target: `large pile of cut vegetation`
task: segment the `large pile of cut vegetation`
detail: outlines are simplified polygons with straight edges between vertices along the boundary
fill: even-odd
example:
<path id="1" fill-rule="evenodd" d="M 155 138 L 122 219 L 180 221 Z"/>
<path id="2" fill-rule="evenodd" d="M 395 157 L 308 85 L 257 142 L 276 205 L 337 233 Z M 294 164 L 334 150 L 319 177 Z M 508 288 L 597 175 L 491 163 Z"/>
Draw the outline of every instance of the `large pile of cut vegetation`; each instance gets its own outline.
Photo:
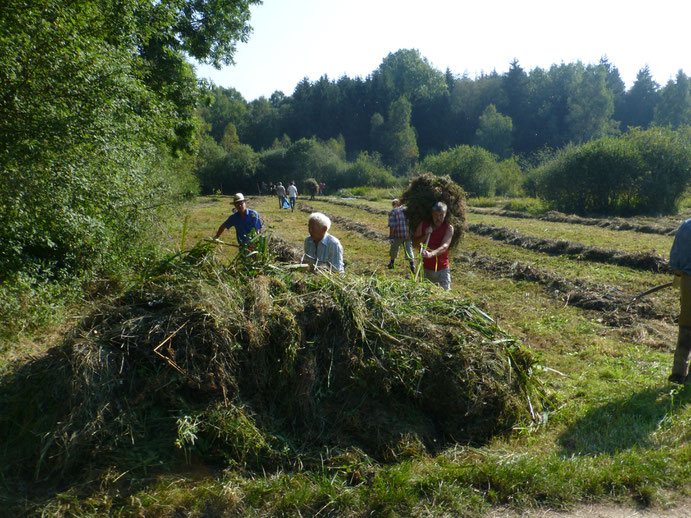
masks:
<path id="1" fill-rule="evenodd" d="M 446 222 L 454 226 L 454 234 L 450 246 L 451 250 L 455 249 L 462 238 L 465 230 L 466 214 L 466 192 L 448 176 L 437 176 L 431 173 L 424 173 L 412 179 L 407 189 L 400 197 L 401 202 L 405 207 L 406 218 L 413 234 L 421 221 L 431 221 L 431 209 L 436 202 L 444 202 L 447 206 Z"/>
<path id="2" fill-rule="evenodd" d="M 0 449 L 5 477 L 23 465 L 40 478 L 112 465 L 125 469 L 177 462 L 190 456 L 209 464 L 260 469 L 306 465 L 328 455 L 354 449 L 381 460 L 393 460 L 403 451 L 431 452 L 452 442 L 479 444 L 535 418 L 543 393 L 534 371 L 535 359 L 527 348 L 502 332 L 482 310 L 429 285 L 380 278 L 301 273 L 275 263 L 219 265 L 212 257 L 212 243 L 201 243 L 189 253 L 177 254 L 147 271 L 130 289 L 84 318 L 62 345 L 45 356 L 10 366 L 0 380 Z"/>

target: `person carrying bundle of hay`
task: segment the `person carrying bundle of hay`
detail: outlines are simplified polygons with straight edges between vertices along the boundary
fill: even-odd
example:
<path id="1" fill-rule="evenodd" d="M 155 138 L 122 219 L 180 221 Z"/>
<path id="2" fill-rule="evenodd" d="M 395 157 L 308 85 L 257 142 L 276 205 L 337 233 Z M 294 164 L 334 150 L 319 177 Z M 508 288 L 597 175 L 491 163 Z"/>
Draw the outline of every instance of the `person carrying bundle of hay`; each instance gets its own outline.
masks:
<path id="1" fill-rule="evenodd" d="M 449 249 L 454 233 L 454 227 L 446 221 L 448 207 L 444 202 L 438 201 L 431 208 L 431 220 L 422 221 L 418 226 L 413 238 L 413 246 L 420 246 L 424 240 L 425 245 L 421 250 L 420 254 L 423 260 L 424 277 L 434 283 L 439 285 L 445 290 L 450 290 L 451 280 L 449 265 Z"/>
<path id="2" fill-rule="evenodd" d="M 428 172 L 413 179 L 408 188 L 400 198 L 400 202 L 407 206 L 406 215 L 410 228 L 416 230 L 413 234 L 413 246 L 417 248 L 423 245 L 420 253 L 422 260 L 423 276 L 446 290 L 450 289 L 451 280 L 449 255 L 455 248 L 462 238 L 465 226 L 465 192 L 448 176 L 437 176 Z"/>

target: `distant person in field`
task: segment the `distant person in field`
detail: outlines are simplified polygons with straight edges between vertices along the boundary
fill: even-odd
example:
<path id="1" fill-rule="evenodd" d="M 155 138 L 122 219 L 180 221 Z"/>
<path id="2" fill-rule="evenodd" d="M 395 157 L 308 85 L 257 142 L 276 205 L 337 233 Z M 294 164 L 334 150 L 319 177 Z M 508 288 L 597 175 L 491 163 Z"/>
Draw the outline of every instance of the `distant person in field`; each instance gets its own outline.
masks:
<path id="1" fill-rule="evenodd" d="M 424 277 L 432 282 L 437 284 L 446 290 L 450 290 L 451 280 L 449 265 L 449 249 L 454 233 L 454 227 L 446 221 L 447 211 L 447 205 L 441 201 L 434 204 L 431 210 L 431 221 L 423 221 L 418 225 L 413 238 L 413 244 L 415 248 L 426 243 L 421 252 L 423 260 Z"/>
<path id="2" fill-rule="evenodd" d="M 328 233 L 331 223 L 330 219 L 323 213 L 317 212 L 310 215 L 308 221 L 308 225 L 309 237 L 306 238 L 304 244 L 304 254 L 302 262 L 310 265 L 311 272 L 316 268 L 322 268 L 331 271 L 335 271 L 340 273 L 344 273 L 343 248 L 339 240 L 335 237 Z"/>
<path id="3" fill-rule="evenodd" d="M 678 321 L 678 338 L 671 373 L 668 381 L 676 383 L 691 383 L 691 376 L 688 371 L 691 352 L 691 219 L 686 219 L 677 231 L 670 253 L 670 266 L 675 276 L 675 280 L 680 286 L 680 313 Z"/>
<path id="4" fill-rule="evenodd" d="M 392 201 L 392 209 L 389 213 L 388 217 L 389 237 L 390 247 L 389 251 L 390 261 L 388 265 L 388 269 L 394 269 L 396 257 L 397 258 L 400 246 L 403 245 L 405 255 L 409 262 L 409 266 L 412 273 L 414 273 L 415 269 L 413 257 L 412 241 L 411 241 L 408 227 L 405 216 L 404 209 L 397 198 Z"/>
<path id="5" fill-rule="evenodd" d="M 295 212 L 294 211 L 296 200 L 298 196 L 298 191 L 295 185 L 295 181 L 292 181 L 287 190 L 288 194 L 291 211 L 291 212 Z"/>
<path id="6" fill-rule="evenodd" d="M 284 201 L 286 197 L 286 190 L 284 186 L 283 187 L 282 182 L 278 182 L 278 184 L 276 187 L 276 193 L 278 197 L 279 209 L 283 208 Z"/>
<path id="7" fill-rule="evenodd" d="M 319 182 L 318 187 L 319 188 L 318 195 L 323 196 L 324 194 L 325 187 L 325 183 L 323 182 Z"/>
<path id="8" fill-rule="evenodd" d="M 213 239 L 219 239 L 226 229 L 235 227 L 237 243 L 243 248 L 247 246 L 252 236 L 261 232 L 262 226 L 261 220 L 259 214 L 255 211 L 246 207 L 246 200 L 242 193 L 234 194 L 233 203 L 235 210 L 218 229 Z"/>

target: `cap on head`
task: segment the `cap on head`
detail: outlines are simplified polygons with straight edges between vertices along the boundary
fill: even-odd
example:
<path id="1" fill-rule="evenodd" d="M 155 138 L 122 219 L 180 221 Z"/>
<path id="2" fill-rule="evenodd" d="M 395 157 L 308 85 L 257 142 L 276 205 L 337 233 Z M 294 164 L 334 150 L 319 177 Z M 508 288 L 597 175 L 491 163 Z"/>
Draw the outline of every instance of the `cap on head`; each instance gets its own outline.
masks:
<path id="1" fill-rule="evenodd" d="M 234 205 L 236 203 L 244 202 L 246 201 L 244 195 L 241 193 L 236 193 L 234 196 L 233 201 Z"/>
<path id="2" fill-rule="evenodd" d="M 397 207 L 398 206 L 400 202 L 399 199 L 393 199 L 392 201 L 392 205 L 393 207 Z"/>

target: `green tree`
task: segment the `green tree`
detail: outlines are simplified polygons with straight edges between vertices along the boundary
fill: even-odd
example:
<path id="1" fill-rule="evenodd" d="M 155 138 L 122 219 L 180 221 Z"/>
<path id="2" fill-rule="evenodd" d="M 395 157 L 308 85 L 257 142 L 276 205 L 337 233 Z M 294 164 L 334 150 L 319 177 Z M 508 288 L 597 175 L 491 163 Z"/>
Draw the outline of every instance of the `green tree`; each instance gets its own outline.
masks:
<path id="1" fill-rule="evenodd" d="M 244 132 L 246 124 L 248 110 L 246 101 L 238 91 L 232 88 L 228 89 L 220 87 L 212 87 L 211 92 L 212 103 L 209 107 L 202 109 L 202 116 L 211 124 L 211 134 L 219 143 L 222 141 L 226 128 L 229 123 L 233 124 L 237 131 Z"/>
<path id="2" fill-rule="evenodd" d="M 249 103 L 247 112 L 245 128 L 241 136 L 242 141 L 250 145 L 256 150 L 266 149 L 270 148 L 274 140 L 280 136 L 280 114 L 279 109 L 272 101 L 268 100 L 263 96 Z"/>
<path id="3" fill-rule="evenodd" d="M 478 128 L 476 132 L 475 141 L 476 145 L 480 146 L 501 158 L 509 158 L 512 154 L 511 144 L 513 127 L 511 118 L 498 112 L 494 105 L 490 104 L 479 118 Z"/>
<path id="4" fill-rule="evenodd" d="M 232 148 L 240 144 L 240 142 L 235 126 L 231 121 L 226 126 L 223 136 L 220 143 L 223 149 L 227 152 L 231 151 Z"/>
<path id="5" fill-rule="evenodd" d="M 584 142 L 611 134 L 615 131 L 615 125 L 612 116 L 614 112 L 614 105 L 613 94 L 607 87 L 607 69 L 601 65 L 589 65 L 584 68 L 579 64 L 578 70 L 573 82 L 569 85 L 568 96 L 568 113 L 566 121 L 568 125 L 570 139 L 575 142 Z"/>
<path id="6" fill-rule="evenodd" d="M 624 130 L 630 127 L 639 127 L 643 129 L 647 129 L 653 121 L 656 107 L 659 101 L 659 84 L 654 81 L 647 65 L 637 73 L 636 80 L 629 91 L 626 93 L 620 120 Z"/>
<path id="7" fill-rule="evenodd" d="M 432 66 L 427 59 L 421 56 L 417 49 L 402 49 L 386 56 L 378 68 L 373 72 L 371 79 L 375 97 L 379 106 L 388 106 L 404 95 L 410 102 L 415 103 L 420 100 L 435 97 L 448 91 L 444 74 Z"/>
<path id="8" fill-rule="evenodd" d="M 676 77 L 676 81 L 670 80 L 661 91 L 659 102 L 656 107 L 654 118 L 655 123 L 661 126 L 669 126 L 676 128 L 685 125 L 691 124 L 691 83 L 683 71 L 679 70 Z"/>
<path id="9" fill-rule="evenodd" d="M 506 97 L 506 104 L 503 111 L 511 120 L 514 133 L 512 139 L 514 146 L 520 151 L 526 151 L 533 145 L 531 132 L 530 130 L 532 114 L 530 84 L 528 75 L 519 64 L 518 60 L 514 59 L 510 64 L 509 70 L 502 78 L 502 88 Z"/>
<path id="10" fill-rule="evenodd" d="M 247 37 L 249 5 L 257 1 L 208 0 L 164 2 L 78 0 L 74 2 L 45 2 L 37 0 L 16 0 L 4 6 L 0 18 L 0 169 L 3 178 L 0 184 L 0 243 L 0 282 L 29 273 L 35 279 L 59 279 L 85 277 L 94 272 L 108 272 L 126 263 L 124 259 L 146 245 L 145 234 L 162 211 L 190 190 L 188 160 L 172 161 L 169 154 L 192 149 L 198 125 L 193 112 L 200 97 L 193 69 L 186 61 L 188 55 L 214 63 L 232 59 L 233 41 Z"/>
<path id="11" fill-rule="evenodd" d="M 410 126 L 411 108 L 411 104 L 405 97 L 401 97 L 396 101 L 391 104 L 383 135 L 384 145 L 382 152 L 385 162 L 392 166 L 397 173 L 403 173 L 410 169 L 417 161 L 419 154 L 414 129 Z"/>

